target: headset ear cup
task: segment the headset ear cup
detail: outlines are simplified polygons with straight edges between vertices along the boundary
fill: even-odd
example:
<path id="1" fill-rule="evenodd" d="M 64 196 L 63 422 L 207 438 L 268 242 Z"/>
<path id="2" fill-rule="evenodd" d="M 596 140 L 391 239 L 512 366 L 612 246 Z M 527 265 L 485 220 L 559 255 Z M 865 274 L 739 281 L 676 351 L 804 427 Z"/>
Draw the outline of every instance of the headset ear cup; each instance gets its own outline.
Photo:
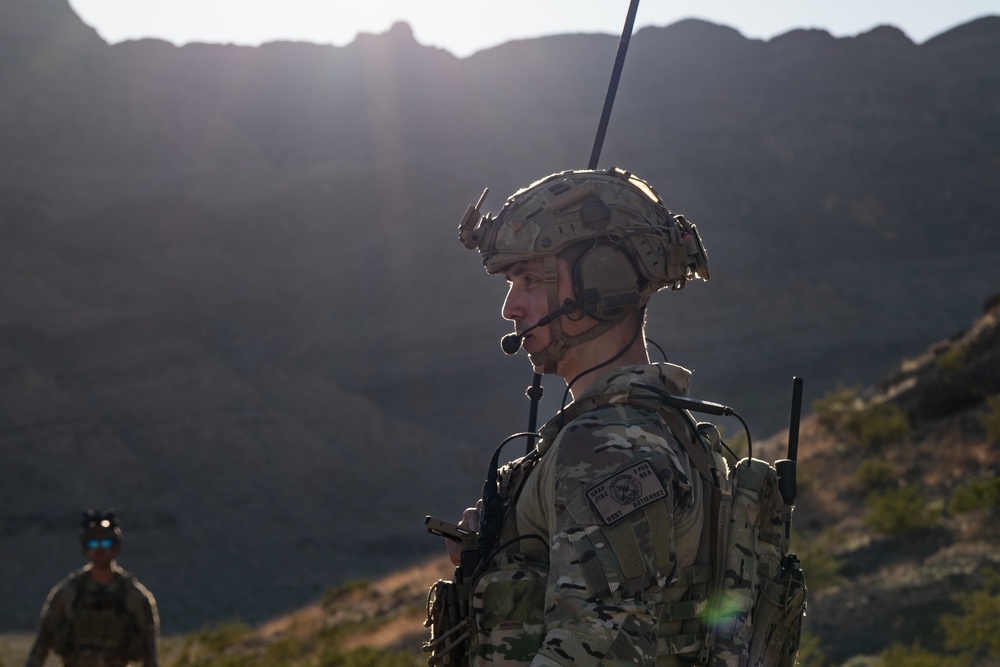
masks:
<path id="1" fill-rule="evenodd" d="M 584 313 L 600 320 L 611 320 L 619 318 L 623 313 L 641 306 L 641 297 L 638 282 L 638 275 L 631 260 L 626 252 L 617 246 L 609 244 L 599 244 L 582 256 L 574 267 L 574 286 L 578 300 Z"/>

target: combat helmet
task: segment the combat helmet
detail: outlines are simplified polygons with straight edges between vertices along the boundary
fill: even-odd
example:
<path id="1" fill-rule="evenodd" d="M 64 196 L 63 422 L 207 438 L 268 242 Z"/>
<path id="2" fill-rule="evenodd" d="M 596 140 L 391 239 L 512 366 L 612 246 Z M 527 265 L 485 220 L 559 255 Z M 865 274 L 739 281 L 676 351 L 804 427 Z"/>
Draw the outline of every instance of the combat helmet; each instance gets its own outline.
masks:
<path id="1" fill-rule="evenodd" d="M 79 536 L 82 543 L 90 539 L 96 539 L 108 537 L 120 542 L 122 538 L 122 532 L 116 510 L 96 511 L 92 509 L 83 510 L 79 531 Z"/>
<path id="2" fill-rule="evenodd" d="M 605 170 L 569 170 L 547 176 L 510 196 L 496 217 L 480 213 L 488 188 L 475 206 L 470 206 L 459 226 L 459 238 L 467 249 L 478 250 L 488 274 L 502 273 L 518 261 L 544 258 L 550 313 L 566 306 L 558 303 L 555 257 L 561 254 L 572 264 L 576 303 L 570 306 L 600 321 L 593 328 L 575 337 L 564 334 L 557 319 L 552 320 L 552 342 L 547 349 L 530 357 L 533 364 L 550 371 L 566 349 L 603 333 L 631 312 L 644 307 L 652 293 L 667 287 L 677 291 L 694 278 L 709 280 L 706 251 L 695 226 L 680 215 L 672 214 L 649 184 L 625 170 L 615 167 Z"/>

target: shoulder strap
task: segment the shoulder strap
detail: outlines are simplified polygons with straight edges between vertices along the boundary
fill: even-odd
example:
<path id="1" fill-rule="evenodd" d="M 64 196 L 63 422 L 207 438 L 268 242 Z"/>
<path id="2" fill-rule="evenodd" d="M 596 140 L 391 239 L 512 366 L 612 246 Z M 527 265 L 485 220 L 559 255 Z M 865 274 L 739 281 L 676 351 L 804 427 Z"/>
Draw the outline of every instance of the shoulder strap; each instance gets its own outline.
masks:
<path id="1" fill-rule="evenodd" d="M 513 537 L 515 533 L 512 528 L 511 518 L 513 514 L 511 510 L 517 502 L 530 474 L 543 455 L 536 449 L 512 464 L 511 468 L 502 479 L 500 492 L 504 500 L 505 508 L 503 523 L 500 533 L 500 539 L 505 542 Z"/>
<path id="2" fill-rule="evenodd" d="M 71 616 L 80 603 L 82 599 L 85 586 L 84 578 L 85 574 L 85 570 L 81 568 L 72 572 L 69 576 L 69 584 L 73 590 L 72 598 L 66 611 L 68 616 Z"/>
<path id="3" fill-rule="evenodd" d="M 689 459 L 703 480 L 703 500 L 707 515 L 702 527 L 695 567 L 708 567 L 712 573 L 707 582 L 706 598 L 711 599 L 719 585 L 717 567 L 720 560 L 720 535 L 717 529 L 722 519 L 722 497 L 720 472 L 709 447 L 690 414 L 665 404 L 652 391 L 634 388 L 628 392 L 627 401 L 658 413 L 683 447 Z M 703 637 L 698 661 L 706 663 L 713 647 L 713 633 L 703 634 L 700 622 L 696 617 L 684 624 L 684 631 Z"/>

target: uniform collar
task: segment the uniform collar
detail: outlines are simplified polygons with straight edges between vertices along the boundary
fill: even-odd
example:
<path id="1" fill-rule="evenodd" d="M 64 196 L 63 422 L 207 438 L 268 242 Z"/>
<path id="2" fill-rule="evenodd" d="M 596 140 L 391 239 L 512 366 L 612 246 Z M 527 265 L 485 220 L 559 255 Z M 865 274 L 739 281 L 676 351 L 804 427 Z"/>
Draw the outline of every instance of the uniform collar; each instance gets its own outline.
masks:
<path id="1" fill-rule="evenodd" d="M 686 396 L 692 372 L 680 366 L 668 363 L 655 363 L 623 366 L 609 370 L 595 378 L 584 392 L 540 429 L 537 449 L 541 455 L 549 448 L 562 427 L 583 413 L 603 405 L 628 402 L 629 393 L 636 384 L 655 385 L 671 395 Z"/>
<path id="2" fill-rule="evenodd" d="M 581 395 L 575 399 L 571 406 L 584 400 L 593 395 L 626 393 L 636 384 L 650 384 L 659 385 L 670 394 L 687 396 L 692 372 L 678 365 L 667 363 L 655 363 L 623 366 L 609 370 L 595 378 Z"/>

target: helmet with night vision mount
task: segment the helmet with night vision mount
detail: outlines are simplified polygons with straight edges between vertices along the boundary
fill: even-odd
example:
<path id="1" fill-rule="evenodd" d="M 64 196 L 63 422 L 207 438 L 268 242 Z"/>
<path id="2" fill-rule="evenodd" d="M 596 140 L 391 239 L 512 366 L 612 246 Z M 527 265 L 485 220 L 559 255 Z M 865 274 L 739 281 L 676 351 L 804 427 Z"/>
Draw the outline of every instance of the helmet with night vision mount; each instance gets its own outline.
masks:
<path id="1" fill-rule="evenodd" d="M 694 278 L 709 280 L 707 254 L 696 227 L 680 215 L 672 214 L 649 184 L 619 167 L 606 170 L 568 170 L 548 176 L 511 195 L 495 218 L 479 211 L 489 190 L 485 190 L 478 204 L 470 206 L 459 227 L 459 238 L 466 247 L 480 252 L 486 270 L 492 274 L 504 272 L 515 263 L 542 257 L 546 263 L 546 278 L 550 312 L 560 309 L 554 259 L 560 255 L 572 265 L 577 316 L 590 315 L 600 322 L 589 331 L 573 337 L 563 333 L 557 319 L 552 321 L 553 341 L 545 351 L 531 357 L 534 365 L 550 368 L 567 348 L 605 332 L 629 313 L 644 307 L 652 293 L 667 287 L 677 291 Z"/>
<path id="2" fill-rule="evenodd" d="M 123 536 L 116 509 L 111 509 L 104 511 L 89 509 L 83 510 L 79 531 L 79 536 L 82 541 L 95 538 L 108 537 L 120 542 Z"/>

